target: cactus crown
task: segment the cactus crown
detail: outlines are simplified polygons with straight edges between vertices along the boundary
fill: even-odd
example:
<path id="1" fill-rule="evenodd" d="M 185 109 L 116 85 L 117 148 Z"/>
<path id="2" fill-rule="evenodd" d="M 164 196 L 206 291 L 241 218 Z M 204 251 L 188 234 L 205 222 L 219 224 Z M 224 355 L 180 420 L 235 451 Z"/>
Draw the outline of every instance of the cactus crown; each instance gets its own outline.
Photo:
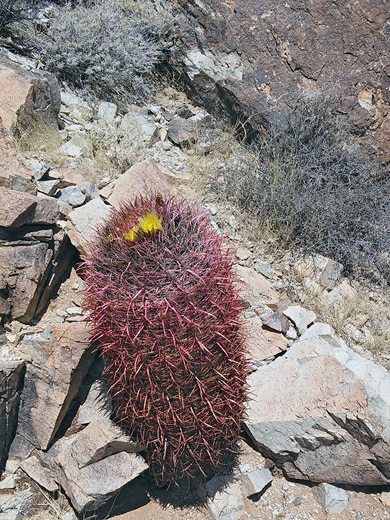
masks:
<path id="1" fill-rule="evenodd" d="M 242 307 L 234 279 L 232 255 L 220 236 L 214 232 L 206 214 L 200 212 L 189 203 L 175 198 L 156 195 L 138 198 L 111 213 L 110 217 L 98 231 L 98 237 L 82 268 L 86 279 L 85 306 L 89 310 L 93 336 L 105 360 L 105 370 L 110 382 L 115 415 L 129 434 L 144 445 L 151 471 L 161 484 L 207 476 L 231 451 L 238 438 L 247 395 L 246 382 L 248 363 L 245 356 L 240 316 Z"/>

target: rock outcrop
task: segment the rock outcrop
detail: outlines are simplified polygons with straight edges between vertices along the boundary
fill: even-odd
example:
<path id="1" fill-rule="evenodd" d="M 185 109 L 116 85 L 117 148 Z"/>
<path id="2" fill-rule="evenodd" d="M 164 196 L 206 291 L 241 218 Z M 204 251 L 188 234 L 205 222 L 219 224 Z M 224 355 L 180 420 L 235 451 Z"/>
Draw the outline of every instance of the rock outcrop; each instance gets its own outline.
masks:
<path id="1" fill-rule="evenodd" d="M 160 166 L 151 158 L 142 162 L 135 164 L 115 181 L 106 186 L 101 192 L 103 197 L 107 199 L 108 203 L 117 208 L 122 203 L 130 200 L 138 193 L 145 195 L 150 192 L 159 192 L 164 193 L 169 192 L 170 188 L 169 183 Z"/>
<path id="2" fill-rule="evenodd" d="M 25 323 L 31 322 L 45 307 L 60 278 L 70 266 L 73 260 L 74 252 L 64 231 L 56 225 L 60 213 L 60 209 L 56 200 L 49 198 L 40 198 L 30 194 L 4 188 L 0 189 L 0 315 L 17 319 Z"/>
<path id="3" fill-rule="evenodd" d="M 62 486 L 77 512 L 96 509 L 123 487 L 146 470 L 148 466 L 142 457 L 135 455 L 139 449 L 130 441 L 116 438 L 115 434 L 96 423 L 92 423 L 81 432 L 67 440 L 66 444 L 52 460 L 51 465 L 54 470 L 55 480 Z"/>
<path id="4" fill-rule="evenodd" d="M 245 426 L 257 447 L 275 461 L 290 478 L 326 483 L 380 486 L 390 483 L 390 428 L 388 418 L 390 402 L 390 375 L 384 368 L 352 351 L 343 341 L 333 335 L 325 334 L 303 338 L 294 343 L 285 355 L 277 359 L 269 365 L 260 368 L 250 376 L 249 381 L 252 397 Z"/>
<path id="5" fill-rule="evenodd" d="M 46 126 L 54 130 L 58 130 L 58 114 L 60 109 L 61 99 L 59 87 L 54 77 L 34 71 L 27 71 L 15 63 L 0 55 L 0 116 L 6 129 L 15 132 L 18 137 L 22 137 L 25 131 L 31 131 L 31 125 Z"/>
<path id="6" fill-rule="evenodd" d="M 88 329 L 84 323 L 65 323 L 46 327 L 41 335 L 26 336 L 24 340 L 18 347 L 18 351 L 28 363 L 20 407 L 17 434 L 11 449 L 11 455 L 15 458 L 23 458 L 35 448 L 46 450 L 50 445 L 79 390 L 80 386 L 94 359 L 91 353 Z"/>
<path id="7" fill-rule="evenodd" d="M 2 359 L 0 356 L 0 475 L 3 470 L 7 459 L 8 451 L 16 431 L 20 394 L 23 385 L 24 369 L 24 361 L 20 360 L 16 360 Z"/>
<path id="8" fill-rule="evenodd" d="M 34 181 L 33 171 L 26 166 L 21 156 L 17 151 L 10 137 L 3 124 L 1 117 L 0 118 L 0 148 L 1 152 L 0 157 L 0 187 L 8 188 L 25 192 L 35 195 L 37 191 Z"/>
<path id="9" fill-rule="evenodd" d="M 89 246 L 95 235 L 98 227 L 108 215 L 110 211 L 110 207 L 99 198 L 92 200 L 83 206 L 76 208 L 68 214 L 67 231 L 70 239 L 72 243 L 82 255 L 87 255 Z"/>
<path id="10" fill-rule="evenodd" d="M 368 147 L 379 152 L 384 162 L 390 162 L 390 98 L 389 94 L 390 70 L 387 59 L 388 45 L 386 33 L 389 20 L 389 12 L 386 0 L 337 2 L 310 2 L 306 1 L 278 3 L 268 0 L 261 2 L 250 0 L 246 2 L 217 0 L 176 0 L 177 25 L 180 29 L 171 64 L 184 75 L 191 94 L 211 111 L 221 111 L 248 123 L 248 129 L 262 130 L 271 124 L 280 125 L 301 93 L 325 93 L 336 90 L 343 96 L 340 111 L 346 114 L 353 133 L 367 143 Z"/>

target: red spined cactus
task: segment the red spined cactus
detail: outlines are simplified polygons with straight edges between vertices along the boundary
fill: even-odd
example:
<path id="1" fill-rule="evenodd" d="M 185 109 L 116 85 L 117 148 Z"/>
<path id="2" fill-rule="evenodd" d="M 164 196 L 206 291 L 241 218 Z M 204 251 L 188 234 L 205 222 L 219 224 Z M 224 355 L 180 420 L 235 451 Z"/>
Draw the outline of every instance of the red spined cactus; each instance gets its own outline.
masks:
<path id="1" fill-rule="evenodd" d="M 248 367 L 240 318 L 242 307 L 235 282 L 232 255 L 220 236 L 215 233 L 207 216 L 185 201 L 156 195 L 145 198 L 141 197 L 113 212 L 98 232 L 98 237 L 83 265 L 83 271 L 86 282 L 85 305 L 89 312 L 93 335 L 105 360 L 105 371 L 109 379 L 115 415 L 129 434 L 145 447 L 150 470 L 160 484 L 177 483 L 184 479 L 205 478 L 233 449 L 238 439 L 247 396 L 246 380 Z"/>

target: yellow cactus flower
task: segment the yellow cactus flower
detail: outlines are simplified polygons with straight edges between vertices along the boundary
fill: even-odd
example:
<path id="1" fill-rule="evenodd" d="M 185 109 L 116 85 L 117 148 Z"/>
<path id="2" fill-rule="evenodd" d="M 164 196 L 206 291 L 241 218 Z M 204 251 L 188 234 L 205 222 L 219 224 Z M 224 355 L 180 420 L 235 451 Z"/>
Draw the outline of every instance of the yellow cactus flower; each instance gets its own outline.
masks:
<path id="1" fill-rule="evenodd" d="M 138 239 L 138 233 L 137 235 L 138 229 L 137 225 L 136 227 L 135 225 L 129 232 L 125 233 L 124 238 L 125 236 L 125 240 L 132 242 L 136 241 L 137 237 Z"/>
<path id="2" fill-rule="evenodd" d="M 153 234 L 159 230 L 162 229 L 161 218 L 158 217 L 156 213 L 148 213 L 139 219 L 138 225 L 133 227 L 131 230 L 124 234 L 125 240 L 131 242 L 135 242 L 139 237 L 142 232 L 146 234 Z"/>
<path id="3" fill-rule="evenodd" d="M 161 220 L 156 213 L 148 213 L 141 218 L 140 217 L 139 224 L 139 228 L 146 234 L 152 234 L 157 232 L 157 231 L 162 229 L 162 225 Z"/>

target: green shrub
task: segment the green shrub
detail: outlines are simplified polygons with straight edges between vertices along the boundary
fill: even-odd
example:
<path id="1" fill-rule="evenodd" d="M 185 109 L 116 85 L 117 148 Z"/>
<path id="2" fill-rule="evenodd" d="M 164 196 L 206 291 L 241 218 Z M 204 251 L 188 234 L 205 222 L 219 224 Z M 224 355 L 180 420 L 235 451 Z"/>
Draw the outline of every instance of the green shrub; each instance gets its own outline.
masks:
<path id="1" fill-rule="evenodd" d="M 337 112 L 337 100 L 314 98 L 299 98 L 289 120 L 283 128 L 271 129 L 267 136 L 256 143 L 256 154 L 246 154 L 225 170 L 213 173 L 212 187 L 249 213 L 256 216 L 256 225 L 263 226 L 275 232 L 286 245 L 294 244 L 307 253 L 320 253 L 341 262 L 351 274 L 362 269 L 370 276 L 378 276 L 378 269 L 388 270 L 388 257 L 390 250 L 390 227 L 389 180 L 374 181 L 377 166 L 370 164 L 366 157 L 348 142 L 348 131 Z"/>
<path id="2" fill-rule="evenodd" d="M 169 43 L 170 15 L 166 5 L 149 0 L 140 3 L 123 0 L 107 0 L 100 2 L 77 3 L 74 7 L 70 4 L 58 8 L 47 29 L 39 37 L 36 44 L 42 48 L 40 56 L 46 67 L 61 79 L 77 87 L 91 90 L 101 97 L 111 99 L 126 95 L 132 101 L 143 101 L 152 89 L 152 73 L 156 66 L 163 58 Z"/>

